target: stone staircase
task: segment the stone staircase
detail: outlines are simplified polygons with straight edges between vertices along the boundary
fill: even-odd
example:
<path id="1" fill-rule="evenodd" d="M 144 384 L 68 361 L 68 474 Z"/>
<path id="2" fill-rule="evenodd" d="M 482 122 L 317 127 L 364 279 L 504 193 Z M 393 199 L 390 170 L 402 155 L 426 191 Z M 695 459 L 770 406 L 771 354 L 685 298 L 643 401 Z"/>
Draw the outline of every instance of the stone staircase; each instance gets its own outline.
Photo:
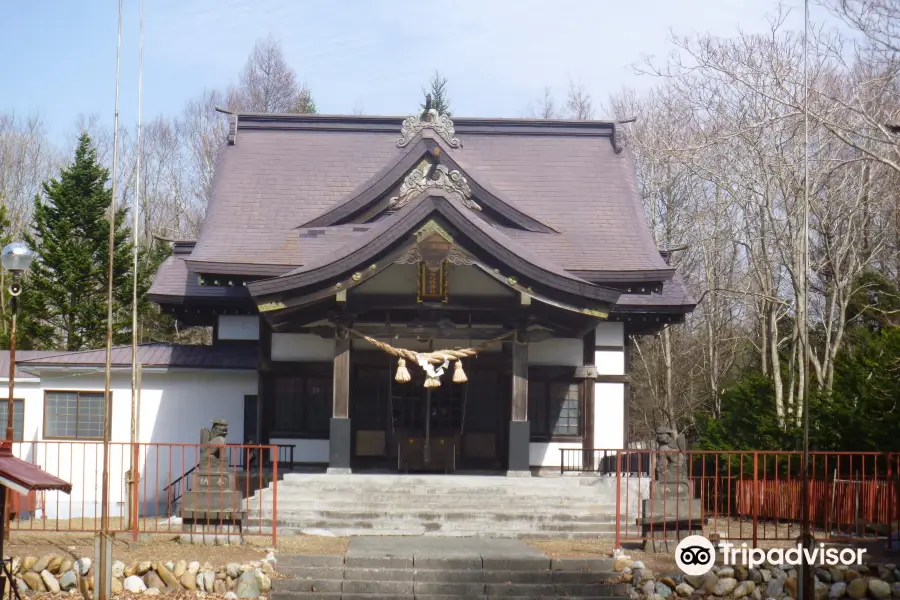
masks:
<path id="1" fill-rule="evenodd" d="M 549 559 L 545 557 L 441 557 L 427 558 L 413 557 L 349 556 L 280 556 L 278 570 L 290 579 L 273 580 L 272 600 L 328 599 L 361 600 L 415 599 L 420 600 L 473 600 L 490 599 L 517 600 L 540 598 L 566 598 L 570 600 L 605 600 L 628 597 L 628 584 L 617 583 L 611 559 Z"/>
<path id="2" fill-rule="evenodd" d="M 296 473 L 286 475 L 277 488 L 277 521 L 279 534 L 329 532 L 335 536 L 384 535 L 400 536 L 521 537 L 575 538 L 613 536 L 615 531 L 616 479 L 606 477 L 538 477 L 524 478 L 497 476 L 455 475 L 379 475 L 359 474 L 341 475 Z M 273 488 L 271 484 L 247 500 L 247 526 L 270 528 L 273 516 Z M 623 515 L 625 498 L 632 504 L 629 514 L 635 514 L 640 493 L 635 482 L 623 482 Z M 633 488 L 626 494 L 626 483 Z"/>

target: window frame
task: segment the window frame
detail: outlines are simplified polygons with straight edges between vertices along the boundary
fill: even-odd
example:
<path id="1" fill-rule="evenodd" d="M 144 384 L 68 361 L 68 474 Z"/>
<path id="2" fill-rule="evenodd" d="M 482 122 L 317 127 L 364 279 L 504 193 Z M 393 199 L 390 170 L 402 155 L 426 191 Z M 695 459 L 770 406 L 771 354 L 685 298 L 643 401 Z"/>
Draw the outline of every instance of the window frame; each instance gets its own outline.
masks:
<path id="1" fill-rule="evenodd" d="M 78 436 L 78 416 L 79 414 L 81 395 L 95 395 L 104 398 L 104 391 L 88 390 L 69 390 L 55 389 L 53 390 L 44 390 L 42 422 L 42 439 L 54 441 L 103 441 L 103 426 L 101 423 L 101 434 L 98 436 Z M 76 421 L 76 432 L 75 436 L 56 436 L 48 435 L 47 423 L 49 394 L 76 394 L 77 400 L 75 417 Z M 103 411 L 104 422 L 106 422 L 105 413 L 110 404 L 106 398 L 102 405 Z M 108 422 L 111 424 L 111 417 Z"/>
<path id="2" fill-rule="evenodd" d="M 268 434 L 268 438 L 301 439 L 309 439 L 328 440 L 330 433 L 330 419 L 332 414 L 333 394 L 333 377 L 331 363 L 297 363 L 285 362 L 280 364 L 269 373 L 268 381 L 265 385 L 266 393 L 271 399 L 270 416 L 266 418 L 271 425 Z M 301 428 L 296 430 L 287 430 L 278 427 L 277 409 L 278 397 L 277 390 L 279 378 L 299 380 L 300 384 L 302 403 L 300 407 L 302 423 Z M 307 401 L 310 396 L 309 380 L 320 380 L 331 392 L 322 399 L 325 412 L 329 417 L 322 431 L 310 430 L 308 425 L 311 409 Z"/>
<path id="3" fill-rule="evenodd" d="M 585 395 L 584 380 L 574 378 L 574 367 L 530 367 L 528 380 L 529 392 L 529 406 L 528 415 L 531 422 L 532 400 L 532 386 L 543 386 L 543 409 L 547 426 L 545 431 L 539 431 L 535 429 L 536 423 L 530 422 L 530 441 L 543 443 L 552 442 L 582 442 L 584 438 L 585 426 Z M 558 434 L 553 432 L 556 422 L 552 415 L 558 415 L 558 411 L 554 411 L 551 389 L 554 385 L 575 385 L 577 390 L 578 422 L 578 431 L 573 434 Z"/>
<path id="4" fill-rule="evenodd" d="M 24 416 L 24 398 L 13 397 L 14 406 L 13 413 L 14 415 L 13 442 L 20 442 L 24 441 L 25 426 L 24 428 L 25 421 Z M 16 439 L 15 424 L 15 416 L 17 411 L 17 407 L 21 407 L 22 423 L 22 429 L 21 433 L 22 437 L 20 439 Z M 6 431 L 7 420 L 0 418 L 0 428 L 2 428 L 2 435 L 0 435 L 0 440 L 7 441 L 5 437 Z M 8 406 L 8 398 L 2 398 L 0 402 L 4 407 Z"/>

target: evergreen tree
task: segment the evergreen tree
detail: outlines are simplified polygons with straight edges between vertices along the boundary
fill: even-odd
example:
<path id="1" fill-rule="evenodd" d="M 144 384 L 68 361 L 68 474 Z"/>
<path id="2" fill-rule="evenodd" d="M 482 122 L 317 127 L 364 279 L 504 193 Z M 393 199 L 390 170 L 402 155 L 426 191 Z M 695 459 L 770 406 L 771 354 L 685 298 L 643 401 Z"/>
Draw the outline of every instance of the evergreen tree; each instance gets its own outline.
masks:
<path id="1" fill-rule="evenodd" d="M 36 198 L 32 228 L 25 241 L 37 252 L 21 301 L 21 314 L 28 317 L 22 324 L 23 333 L 31 339 L 35 347 L 72 350 L 104 347 L 106 342 L 109 216 L 112 194 L 108 187 L 109 173 L 98 161 L 95 147 L 86 132 L 79 139 L 73 163 L 62 170 L 58 179 L 51 179 L 43 184 L 43 198 Z M 113 340 L 116 344 L 128 343 L 130 339 L 132 283 L 131 273 L 132 253 L 129 228 L 125 226 L 126 211 L 116 211 L 113 269 L 114 317 Z M 149 284 L 150 272 L 139 273 L 139 293 L 143 294 Z"/>
<path id="2" fill-rule="evenodd" d="M 422 87 L 423 94 L 431 94 L 432 98 L 432 108 L 438 111 L 439 114 L 443 114 L 448 116 L 452 116 L 447 88 L 447 79 L 436 69 L 427 87 Z M 422 104 L 423 111 L 426 106 Z"/>

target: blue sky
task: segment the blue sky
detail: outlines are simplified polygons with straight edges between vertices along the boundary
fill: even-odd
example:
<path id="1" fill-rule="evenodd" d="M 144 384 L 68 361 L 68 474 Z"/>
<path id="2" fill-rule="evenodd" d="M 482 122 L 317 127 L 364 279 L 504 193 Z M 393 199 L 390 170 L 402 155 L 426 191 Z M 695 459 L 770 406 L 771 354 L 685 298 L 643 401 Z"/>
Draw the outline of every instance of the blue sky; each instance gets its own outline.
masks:
<path id="1" fill-rule="evenodd" d="M 145 0 L 144 118 L 179 112 L 185 100 L 208 87 L 223 87 L 235 80 L 255 40 L 270 33 L 281 39 L 288 61 L 308 83 L 321 113 L 349 113 L 358 107 L 368 114 L 409 114 L 419 106 L 422 85 L 436 67 L 447 75 L 454 114 L 470 116 L 522 116 L 547 84 L 562 98 L 570 79 L 581 82 L 597 102 L 625 86 L 643 88 L 653 84 L 651 77 L 636 75 L 632 66 L 650 56 L 665 57 L 669 33 L 709 32 L 728 36 L 740 28 L 753 32 L 767 29 L 766 17 L 778 9 L 775 0 L 465 0 L 438 2 L 395 0 Z M 97 113 L 111 125 L 114 101 L 117 0 L 3 0 L 0 9 L 0 111 L 42 115 L 54 137 L 71 135 L 77 115 Z M 139 0 L 124 0 L 120 113 L 124 123 L 135 122 L 137 95 Z M 802 28 L 802 0 L 786 0 L 782 3 L 793 11 L 789 22 Z"/>

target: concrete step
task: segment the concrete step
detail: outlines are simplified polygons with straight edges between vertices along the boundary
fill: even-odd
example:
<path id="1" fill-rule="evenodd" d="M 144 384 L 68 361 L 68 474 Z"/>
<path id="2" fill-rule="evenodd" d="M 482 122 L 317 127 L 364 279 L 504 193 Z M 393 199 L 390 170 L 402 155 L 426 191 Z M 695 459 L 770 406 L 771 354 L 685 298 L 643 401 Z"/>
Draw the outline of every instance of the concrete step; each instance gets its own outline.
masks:
<path id="1" fill-rule="evenodd" d="M 332 501 L 300 502 L 293 499 L 279 499 L 277 506 L 279 514 L 306 512 L 386 513 L 393 512 L 451 512 L 459 514 L 470 513 L 500 513 L 525 518 L 550 514 L 558 515 L 563 519 L 572 519 L 584 517 L 613 517 L 617 511 L 615 506 L 609 507 L 601 505 L 591 506 L 573 506 L 568 504 L 534 505 L 526 505 L 485 502 L 477 505 L 457 504 L 446 502 L 413 503 L 404 501 L 392 502 L 370 502 L 350 503 L 336 500 Z M 270 504 L 260 505 L 251 501 L 245 504 L 245 511 L 258 515 L 268 516 L 272 514 L 274 506 Z"/>
<path id="2" fill-rule="evenodd" d="M 457 595 L 435 594 L 363 594 L 332 592 L 273 592 L 271 596 L 272 600 L 404 600 L 534 600 L 535 596 L 483 595 Z M 589 596 L 563 596 L 567 600 L 622 600 L 623 596 L 612 596 L 593 595 Z"/>
<path id="3" fill-rule="evenodd" d="M 575 522 L 549 521 L 497 521 L 476 519 L 444 520 L 446 519 L 384 518 L 334 519 L 293 519 L 288 516 L 278 516 L 278 528 L 314 528 L 334 530 L 338 528 L 355 528 L 387 531 L 392 530 L 423 529 L 427 531 L 491 531 L 498 530 L 511 533 L 526 534 L 532 532 L 615 532 L 615 521 L 585 521 Z M 244 525 L 249 528 L 266 528 L 272 525 L 272 519 L 259 519 L 247 518 Z"/>
<path id="4" fill-rule="evenodd" d="M 388 510 L 381 510 L 366 506 L 358 507 L 354 510 L 332 510 L 300 509 L 278 505 L 278 520 L 371 520 L 386 519 L 421 520 L 432 521 L 437 520 L 449 522 L 458 521 L 481 521 L 490 523 L 515 522 L 540 523 L 550 522 L 557 523 L 615 523 L 615 513 L 573 513 L 565 511 L 524 512 L 496 510 L 486 507 L 482 510 L 457 510 L 442 507 L 437 509 L 407 508 L 399 507 Z M 273 511 L 257 511 L 252 509 L 247 511 L 249 518 L 272 519 Z"/>
<path id="5" fill-rule="evenodd" d="M 461 581 L 412 581 L 355 580 L 346 579 L 342 580 L 321 580 L 279 581 L 274 591 L 365 594 L 420 595 L 454 595 L 471 597 L 481 595 L 504 596 L 548 597 L 588 596 L 597 595 L 608 596 L 617 595 L 628 588 L 619 584 L 597 583 L 516 583 L 504 582 L 500 583 Z"/>
<path id="6" fill-rule="evenodd" d="M 441 583 L 455 582 L 460 583 L 558 584 L 596 584 L 615 580 L 619 574 L 612 572 L 533 570 L 453 569 L 324 567 L 285 567 L 279 565 L 278 572 L 291 579 L 285 580 L 276 580 L 272 583 L 278 590 L 309 591 L 310 586 L 322 591 L 335 580 L 371 581 L 415 581 Z"/>
<path id="7" fill-rule="evenodd" d="M 412 485 L 403 483 L 361 484 L 289 484 L 285 482 L 279 482 L 278 491 L 293 491 L 318 494 L 327 493 L 367 493 L 387 490 L 396 494 L 416 494 L 425 495 L 434 494 L 472 496 L 489 495 L 516 496 L 520 495 L 540 496 L 595 497 L 610 494 L 615 494 L 616 488 L 614 483 L 606 485 L 587 487 L 574 487 L 564 486 L 552 487 L 543 485 L 537 486 L 504 486 L 494 487 L 474 486 L 468 489 L 462 484 L 457 483 L 452 486 Z M 265 488 L 263 495 L 275 488 Z"/>
<path id="8" fill-rule="evenodd" d="M 333 535 L 337 537 L 372 536 L 450 537 L 472 538 L 541 539 L 567 540 L 588 539 L 612 539 L 615 535 L 614 528 L 609 530 L 571 531 L 514 531 L 499 529 L 465 530 L 443 530 L 439 528 L 431 529 L 421 526 L 402 529 L 378 529 L 370 527 L 357 527 L 336 526 L 332 527 L 313 527 L 317 529 L 326 529 Z M 301 535 L 313 525 L 279 524 L 278 531 L 279 535 Z"/>

